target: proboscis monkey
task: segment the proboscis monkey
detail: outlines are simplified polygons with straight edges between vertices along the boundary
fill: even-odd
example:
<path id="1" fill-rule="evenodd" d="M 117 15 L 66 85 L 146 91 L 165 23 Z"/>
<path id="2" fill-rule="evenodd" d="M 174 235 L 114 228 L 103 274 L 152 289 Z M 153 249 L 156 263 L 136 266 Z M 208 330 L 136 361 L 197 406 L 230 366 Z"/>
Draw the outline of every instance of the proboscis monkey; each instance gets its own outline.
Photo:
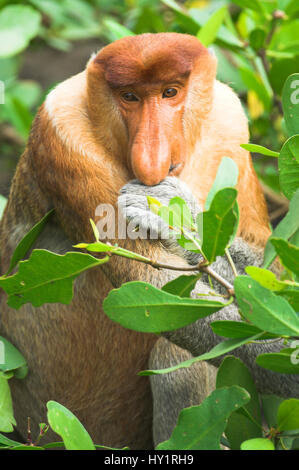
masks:
<path id="1" fill-rule="evenodd" d="M 55 208 L 55 218 L 47 227 L 36 246 L 61 253 L 72 248 L 73 243 L 93 240 L 89 219 L 94 218 L 96 207 L 102 203 L 116 204 L 120 188 L 136 177 L 140 182 L 127 185 L 122 192 L 130 194 L 137 185 L 141 192 L 166 199 L 178 194 L 188 199 L 191 190 L 198 203 L 202 204 L 211 186 L 222 156 L 232 157 L 239 167 L 240 236 L 245 240 L 262 247 L 269 233 L 265 202 L 248 153 L 239 146 L 248 140 L 247 123 L 239 101 L 230 88 L 215 80 L 216 60 L 194 37 L 172 33 L 127 37 L 107 46 L 89 60 L 86 70 L 58 85 L 49 95 L 36 116 L 26 150 L 20 159 L 12 185 L 7 207 L 1 223 L 1 273 L 6 272 L 12 252 L 25 233 L 51 208 Z M 160 271 L 127 259 L 118 258 L 81 276 L 75 283 L 74 297 L 70 305 L 50 304 L 35 308 L 28 304 L 16 312 L 6 305 L 6 296 L 1 291 L 1 333 L 20 349 L 28 361 L 29 374 L 25 380 L 12 380 L 13 400 L 18 429 L 26 437 L 27 417 L 31 417 L 32 431 L 46 419 L 46 401 L 53 399 L 68 407 L 81 420 L 96 443 L 141 449 L 152 447 L 152 398 L 149 380 L 136 374 L 147 367 L 149 355 L 157 340 L 157 336 L 129 331 L 110 321 L 101 310 L 102 301 L 111 289 L 131 280 L 145 280 L 159 287 L 180 273 Z M 174 409 L 203 398 L 209 389 L 213 376 L 213 367 L 203 364 L 184 372 L 185 395 L 180 397 L 181 405 L 174 404 Z M 118 244 L 161 261 L 184 266 L 187 262 L 182 254 L 158 241 L 126 239 Z M 160 362 L 181 360 L 191 354 L 165 341 Z M 219 340 L 206 326 L 193 334 L 191 325 L 187 329 L 206 350 Z M 247 251 L 255 259 L 249 244 L 241 240 L 232 250 L 237 265 L 242 263 Z M 266 380 L 263 375 L 261 386 L 265 383 L 274 389 L 279 389 L 279 381 Z M 223 317 L 236 316 L 236 310 L 233 306 Z M 183 342 L 174 337 L 173 341 L 189 348 L 185 335 Z M 160 349 L 156 346 L 152 361 L 157 363 Z M 253 365 L 255 376 L 260 379 L 260 374 Z M 162 428 L 167 434 L 170 423 Z M 266 377 L 273 376 L 263 370 Z M 251 352 L 249 362 L 254 360 Z"/>

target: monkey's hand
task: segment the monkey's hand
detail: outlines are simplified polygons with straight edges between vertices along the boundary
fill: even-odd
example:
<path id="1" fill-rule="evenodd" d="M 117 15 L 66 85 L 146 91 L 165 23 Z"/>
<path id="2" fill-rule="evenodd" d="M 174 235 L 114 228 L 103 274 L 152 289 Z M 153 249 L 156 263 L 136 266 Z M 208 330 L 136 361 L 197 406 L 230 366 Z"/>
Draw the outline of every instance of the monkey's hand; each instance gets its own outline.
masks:
<path id="1" fill-rule="evenodd" d="M 137 180 L 133 180 L 126 184 L 120 191 L 120 195 L 118 199 L 118 207 L 122 214 L 127 219 L 129 232 L 138 228 L 138 234 L 141 238 L 154 239 L 160 239 L 167 248 L 171 248 L 171 245 L 175 245 L 176 251 L 178 246 L 175 240 L 175 234 L 170 230 L 168 225 L 157 215 L 151 211 L 148 203 L 147 196 L 150 196 L 156 199 L 163 205 L 167 205 L 171 199 L 178 196 L 184 200 L 188 206 L 194 219 L 201 209 L 188 187 L 184 182 L 175 177 L 166 177 L 162 182 L 154 186 L 145 186 Z"/>

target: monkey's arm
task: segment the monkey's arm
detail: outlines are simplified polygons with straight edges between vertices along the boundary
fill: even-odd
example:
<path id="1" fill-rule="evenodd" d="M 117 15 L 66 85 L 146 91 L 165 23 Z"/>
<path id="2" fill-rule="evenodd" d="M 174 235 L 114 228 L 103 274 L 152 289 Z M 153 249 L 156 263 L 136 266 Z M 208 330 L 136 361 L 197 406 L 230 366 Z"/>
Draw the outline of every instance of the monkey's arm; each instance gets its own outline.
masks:
<path id="1" fill-rule="evenodd" d="M 210 394 L 215 387 L 216 371 L 211 365 L 218 367 L 224 357 L 219 357 L 206 363 L 202 361 L 195 363 L 190 368 L 180 369 L 170 373 L 161 375 L 154 375 L 150 377 L 154 407 L 153 431 L 155 445 L 170 438 L 172 432 L 176 424 L 180 412 L 183 408 L 200 404 L 206 396 Z M 205 353 L 217 344 L 223 339 L 213 333 L 209 323 L 216 320 L 230 320 L 241 321 L 236 305 L 231 305 L 210 316 L 178 330 L 165 333 L 154 346 L 151 353 L 149 367 L 151 369 L 164 369 Z M 265 342 L 248 344 L 234 350 L 230 353 L 243 361 L 250 370 L 259 393 L 273 394 L 288 398 L 299 398 L 299 375 L 279 374 L 258 366 L 255 362 L 255 358 L 260 354 L 278 351 L 284 347 L 282 341 L 275 343 Z M 195 293 L 207 293 L 210 289 L 206 283 L 199 281 L 195 289 Z M 188 356 L 188 352 L 193 353 Z"/>
<path id="2" fill-rule="evenodd" d="M 230 352 L 241 359 L 249 368 L 252 374 L 258 389 L 261 393 L 271 393 L 286 397 L 294 397 L 299 398 L 299 375 L 280 374 L 265 369 L 257 365 L 255 361 L 256 357 L 260 354 L 278 352 L 284 347 L 282 341 L 276 342 L 265 341 L 246 345 Z M 223 339 L 213 333 L 209 323 L 218 320 L 229 320 L 240 321 L 240 317 L 236 305 L 230 305 L 210 316 L 200 320 L 182 329 L 163 334 L 168 340 L 191 352 L 193 356 L 198 356 L 210 350 Z M 209 290 L 209 286 L 200 281 L 197 285 L 195 292 L 200 293 L 207 293 Z M 210 361 L 214 366 L 219 366 L 223 358 L 222 356 Z"/>
<path id="3" fill-rule="evenodd" d="M 206 362 L 200 361 L 185 369 L 180 369 L 168 374 L 150 376 L 154 406 L 154 424 L 153 428 L 155 445 L 169 438 L 177 422 L 178 415 L 183 408 L 199 404 L 215 387 L 216 370 L 210 365 L 219 366 L 224 357 L 219 357 L 209 362 L 209 368 Z M 164 369 L 207 352 L 224 339 L 214 334 L 210 326 L 211 322 L 217 320 L 231 320 L 240 321 L 237 305 L 233 304 L 208 317 L 202 319 L 181 329 L 165 333 L 154 346 L 151 353 L 149 369 Z M 255 363 L 255 359 L 259 354 L 278 351 L 284 347 L 282 341 L 275 343 L 265 341 L 261 343 L 253 343 L 234 350 L 230 353 L 240 358 L 249 368 L 259 391 L 263 393 L 276 394 L 285 397 L 299 397 L 299 375 L 280 374 L 261 368 Z M 261 265 L 261 256 L 249 247 L 243 240 L 239 239 L 233 243 L 230 252 L 240 274 L 244 274 L 244 268 L 248 265 Z M 225 258 L 219 257 L 213 265 L 214 269 L 232 282 L 232 271 Z M 203 277 L 197 284 L 192 296 L 202 293 L 208 294 L 210 290 L 207 280 Z"/>
<path id="4" fill-rule="evenodd" d="M 265 393 L 273 393 L 288 397 L 299 397 L 299 376 L 274 373 L 262 368 L 255 363 L 255 359 L 259 354 L 279 351 L 283 346 L 282 342 L 265 341 L 243 346 L 231 352 L 240 358 L 250 369 L 259 390 Z M 236 304 L 232 304 L 213 314 L 179 330 L 163 333 L 163 336 L 176 345 L 191 352 L 193 356 L 198 356 L 208 351 L 223 339 L 213 333 L 209 323 L 216 320 L 230 320 L 241 321 Z M 245 274 L 245 267 L 249 265 L 262 266 L 262 253 L 241 239 L 237 237 L 230 248 L 230 252 L 237 270 L 238 274 Z M 218 257 L 212 265 L 213 269 L 228 281 L 233 283 L 233 272 L 225 257 Z M 207 278 L 204 274 L 193 292 L 193 296 L 200 294 L 209 294 L 210 288 Z M 146 219 L 145 214 L 148 209 L 144 208 L 143 218 L 139 215 L 141 210 L 140 201 L 135 214 L 141 225 Z M 130 217 L 134 217 L 134 197 L 127 198 Z M 126 185 L 123 191 L 129 194 L 136 191 L 136 184 L 133 182 Z M 158 189 L 164 195 L 163 185 L 167 184 L 166 180 L 159 185 L 154 187 L 155 197 L 159 199 Z M 172 244 L 168 244 L 168 250 L 176 250 L 182 257 L 186 257 L 185 253 Z M 190 191 L 180 195 L 190 204 Z M 149 188 L 138 185 L 138 195 L 143 189 L 146 195 Z M 216 367 L 221 363 L 222 357 L 211 361 Z M 217 290 L 221 292 L 221 286 L 215 286 Z M 180 190 L 184 192 L 184 187 L 180 185 Z M 164 363 L 161 368 L 166 367 Z"/>

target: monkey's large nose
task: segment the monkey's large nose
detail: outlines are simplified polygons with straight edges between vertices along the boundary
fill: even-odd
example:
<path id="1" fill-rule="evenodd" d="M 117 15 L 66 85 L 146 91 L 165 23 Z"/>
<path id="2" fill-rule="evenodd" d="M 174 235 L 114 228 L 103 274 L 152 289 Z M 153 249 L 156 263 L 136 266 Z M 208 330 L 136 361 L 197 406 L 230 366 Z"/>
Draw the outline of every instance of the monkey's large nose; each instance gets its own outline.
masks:
<path id="1" fill-rule="evenodd" d="M 170 150 L 167 139 L 163 136 L 159 139 L 145 140 L 143 139 L 135 141 L 131 149 L 131 162 L 133 171 L 136 177 L 145 185 L 152 186 L 160 183 L 169 173 L 171 155 L 170 154 Z"/>

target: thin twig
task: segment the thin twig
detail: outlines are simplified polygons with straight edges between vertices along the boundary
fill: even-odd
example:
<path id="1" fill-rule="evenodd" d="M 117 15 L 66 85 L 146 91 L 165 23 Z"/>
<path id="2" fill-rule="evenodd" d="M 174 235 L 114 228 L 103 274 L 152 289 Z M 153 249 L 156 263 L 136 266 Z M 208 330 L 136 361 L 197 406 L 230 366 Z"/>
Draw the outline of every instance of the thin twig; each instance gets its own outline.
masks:
<path id="1" fill-rule="evenodd" d="M 140 261 L 150 265 L 151 266 L 156 269 L 167 269 L 171 270 L 188 271 L 194 271 L 198 270 L 198 265 L 188 266 L 176 266 L 158 262 L 158 261 L 151 260 L 147 261 L 137 260 L 136 258 L 136 261 Z"/>
<path id="2" fill-rule="evenodd" d="M 28 417 L 27 420 L 27 443 L 29 446 L 33 446 L 31 430 L 31 424 L 30 417 Z"/>
<path id="3" fill-rule="evenodd" d="M 176 266 L 149 259 L 149 258 L 140 259 L 136 258 L 127 258 L 129 259 L 147 264 L 156 269 L 165 269 L 178 271 L 189 272 L 199 271 L 200 272 L 204 272 L 210 276 L 224 287 L 227 291 L 230 296 L 235 296 L 233 285 L 227 281 L 209 266 L 207 266 L 207 259 L 202 260 L 199 264 L 195 265 L 187 266 Z M 122 256 L 122 254 L 110 252 L 110 256 Z M 93 252 L 93 256 L 95 256 L 95 252 Z"/>
<path id="4" fill-rule="evenodd" d="M 150 264 L 153 267 L 158 269 L 162 268 L 167 269 L 183 271 L 195 271 L 204 272 L 210 276 L 224 287 L 228 291 L 229 295 L 233 296 L 235 295 L 233 285 L 226 280 L 215 271 L 211 267 L 206 265 L 207 260 L 203 260 L 198 265 L 194 265 L 189 267 L 181 267 L 170 265 L 165 264 L 153 261 L 146 264 Z"/>
<path id="5" fill-rule="evenodd" d="M 227 291 L 230 296 L 234 296 L 235 294 L 233 285 L 230 283 L 217 273 L 209 266 L 202 266 L 201 268 L 199 264 L 199 271 L 205 272 L 222 285 Z"/>
<path id="6" fill-rule="evenodd" d="M 226 256 L 229 263 L 233 272 L 234 276 L 237 277 L 238 275 L 236 267 L 233 260 L 231 256 L 228 248 L 226 248 L 225 251 Z"/>

